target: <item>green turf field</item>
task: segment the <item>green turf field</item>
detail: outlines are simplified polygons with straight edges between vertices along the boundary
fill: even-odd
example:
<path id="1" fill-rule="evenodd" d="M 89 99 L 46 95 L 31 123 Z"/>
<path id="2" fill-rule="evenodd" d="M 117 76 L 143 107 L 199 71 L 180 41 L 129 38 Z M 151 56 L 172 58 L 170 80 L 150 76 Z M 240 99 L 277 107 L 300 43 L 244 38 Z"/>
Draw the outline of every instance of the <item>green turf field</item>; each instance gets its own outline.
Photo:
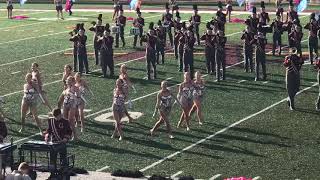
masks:
<path id="1" fill-rule="evenodd" d="M 286 97 L 285 80 L 285 70 L 282 64 L 283 57 L 277 57 L 267 56 L 267 63 L 268 81 L 261 81 L 255 82 L 253 73 L 244 73 L 242 64 L 241 49 L 237 48 L 236 61 L 228 65 L 226 81 L 217 83 L 214 76 L 205 76 L 206 84 L 206 97 L 203 103 L 204 125 L 199 126 L 193 116 L 190 132 L 175 128 L 181 111 L 178 106 L 174 106 L 171 118 L 175 139 L 170 140 L 163 129 L 153 137 L 149 137 L 149 129 L 154 125 L 155 121 L 152 117 L 156 95 L 161 81 L 167 78 L 175 94 L 177 85 L 182 81 L 182 73 L 177 72 L 177 64 L 172 55 L 166 55 L 165 65 L 157 65 L 158 79 L 149 81 L 142 79 L 146 76 L 144 59 L 141 55 L 134 58 L 123 58 L 117 62 L 116 73 L 120 63 L 128 62 L 129 74 L 138 92 L 130 94 L 134 104 L 132 111 L 144 113 L 134 124 L 126 124 L 124 128 L 124 140 L 120 141 L 110 138 L 114 126 L 110 123 L 101 123 L 94 120 L 97 116 L 108 112 L 112 102 L 112 95 L 115 79 L 108 79 L 100 78 L 100 67 L 95 66 L 93 56 L 89 56 L 90 69 L 93 73 L 84 77 L 88 82 L 96 97 L 91 99 L 87 107 L 85 132 L 80 135 L 80 140 L 70 143 L 69 152 L 76 154 L 76 166 L 92 171 L 108 166 L 103 172 L 110 172 L 116 169 L 144 170 L 145 175 L 159 174 L 169 176 L 181 171 L 180 175 L 191 175 L 196 178 L 207 179 L 221 173 L 220 179 L 233 176 L 260 177 L 264 179 L 317 179 L 320 173 L 319 152 L 320 147 L 319 118 L 319 112 L 315 111 L 315 101 L 318 95 L 318 86 L 316 82 L 316 72 L 310 64 L 304 65 L 301 74 L 301 92 L 296 101 L 296 111 L 290 111 L 284 101 Z M 7 104 L 3 107 L 6 114 L 15 121 L 7 121 L 10 134 L 8 140 L 12 137 L 15 142 L 20 144 L 30 139 L 40 139 L 40 135 L 33 135 L 38 132 L 31 119 L 27 119 L 27 127 L 24 134 L 18 133 L 19 126 L 20 106 L 25 75 L 28 71 L 32 62 L 39 63 L 48 96 L 51 104 L 55 105 L 62 90 L 62 79 L 63 65 L 72 63 L 72 56 L 63 54 L 71 51 L 72 43 L 68 41 L 70 28 L 77 22 L 84 22 L 87 29 L 97 16 L 96 12 L 77 12 L 72 18 L 67 16 L 65 21 L 55 21 L 55 12 L 15 12 L 15 15 L 28 15 L 31 19 L 23 20 L 6 20 L 4 11 L 0 11 L 0 76 L 0 95 L 5 97 Z M 228 39 L 228 44 L 235 46 L 240 45 L 240 33 L 245 27 L 241 24 L 226 24 L 226 32 Z M 131 47 L 133 40 L 129 35 L 129 24 L 126 28 L 126 37 L 127 47 L 115 49 L 115 53 L 125 52 L 130 53 L 137 51 Z M 195 55 L 195 69 L 205 74 L 205 60 L 204 55 Z M 159 21 L 161 13 L 142 13 L 147 23 Z M 87 31 L 88 41 L 87 52 L 92 52 L 92 33 Z M 303 51 L 307 53 L 307 32 L 304 31 Z M 103 19 L 104 23 L 111 21 L 111 13 L 103 13 Z M 202 20 L 211 20 L 211 14 L 202 14 Z M 302 25 L 306 24 L 308 17 L 301 16 Z M 191 14 L 183 13 L 181 18 L 187 20 Z M 248 15 L 238 15 L 235 11 L 235 17 L 245 19 Z M 47 114 L 46 109 L 42 106 L 39 114 Z M 283 44 L 287 44 L 287 37 L 283 34 Z M 268 43 L 272 42 L 272 36 L 268 33 Z M 205 24 L 202 23 L 200 32 L 204 32 Z M 203 51 L 203 47 L 196 47 L 197 51 Z M 126 16 L 136 16 L 132 13 L 125 13 Z"/>

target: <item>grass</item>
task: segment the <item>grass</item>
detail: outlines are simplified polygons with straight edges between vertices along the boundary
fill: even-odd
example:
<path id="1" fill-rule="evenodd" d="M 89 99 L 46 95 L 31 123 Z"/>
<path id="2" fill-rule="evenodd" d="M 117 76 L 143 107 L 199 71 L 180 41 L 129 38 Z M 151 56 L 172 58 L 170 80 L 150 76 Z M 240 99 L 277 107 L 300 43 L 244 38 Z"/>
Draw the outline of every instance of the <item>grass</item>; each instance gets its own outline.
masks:
<path id="1" fill-rule="evenodd" d="M 177 106 L 174 107 L 170 120 L 174 130 L 175 139 L 169 140 L 163 128 L 155 137 L 149 137 L 149 130 L 155 122 L 152 116 L 155 99 L 155 93 L 159 88 L 160 81 L 172 77 L 169 81 L 170 86 L 175 86 L 182 81 L 182 74 L 177 71 L 177 64 L 172 55 L 166 55 L 166 63 L 157 67 L 159 76 L 157 80 L 147 81 L 142 78 L 146 76 L 144 60 L 139 60 L 128 63 L 129 74 L 139 93 L 130 95 L 132 99 L 147 96 L 134 102 L 134 110 L 145 114 L 133 124 L 124 125 L 124 141 L 119 142 L 110 138 L 113 128 L 112 124 L 98 122 L 93 119 L 97 116 L 86 118 L 86 128 L 79 141 L 70 143 L 69 152 L 76 154 L 76 166 L 95 171 L 107 165 L 111 167 L 104 171 L 109 172 L 118 168 L 127 169 L 141 169 L 159 160 L 219 131 L 224 128 L 281 100 L 287 96 L 284 81 L 285 72 L 281 62 L 284 57 L 277 57 L 267 56 L 267 65 L 268 79 L 267 83 L 253 81 L 254 74 L 244 73 L 242 65 L 232 67 L 227 69 L 227 81 L 216 83 L 214 76 L 206 76 L 206 97 L 203 103 L 204 125 L 199 127 L 193 116 L 190 132 L 175 128 L 181 111 Z M 183 171 L 182 175 L 191 175 L 197 178 L 208 179 L 216 174 L 222 174 L 221 178 L 235 176 L 260 177 L 264 179 L 317 179 L 319 174 L 319 164 L 317 160 L 319 156 L 319 113 L 314 110 L 314 102 L 318 95 L 318 88 L 314 87 L 298 95 L 296 102 L 297 111 L 290 111 L 284 102 L 247 120 L 240 124 L 202 143 L 187 150 L 160 164 L 145 171 L 146 175 L 158 174 L 171 175 L 179 171 Z M 77 21 L 40 21 L 36 18 L 55 18 L 55 12 L 44 12 L 40 14 L 30 14 L 31 20 L 23 20 L 19 21 L 3 19 L 0 28 L 1 37 L 0 44 L 0 95 L 6 95 L 7 103 L 4 108 L 6 114 L 15 120 L 7 122 L 9 129 L 9 138 L 16 140 L 32 135 L 38 131 L 30 120 L 26 121 L 28 125 L 25 134 L 18 133 L 19 126 L 20 106 L 22 94 L 16 91 L 21 91 L 25 76 L 32 62 L 39 62 L 44 82 L 49 84 L 44 87 L 48 94 L 50 102 L 55 105 L 58 97 L 62 90 L 61 75 L 54 75 L 63 71 L 63 65 L 72 63 L 72 57 L 64 54 L 72 45 L 68 40 L 68 31 Z M 107 79 L 99 78 L 100 70 L 85 77 L 96 97 L 90 100 L 87 108 L 92 110 L 88 115 L 110 107 L 112 102 L 112 90 L 116 79 Z M 316 80 L 316 71 L 309 65 L 304 65 L 302 71 L 301 89 L 310 87 Z M 86 23 L 86 28 L 90 27 L 90 22 L 96 19 L 97 14 L 92 12 L 75 13 L 77 18 L 87 18 L 80 20 Z M 201 55 L 195 55 L 195 68 L 205 74 L 205 57 Z M 243 30 L 244 26 L 240 24 L 226 24 L 226 34 L 232 34 Z M 115 52 L 132 52 L 137 51 L 131 47 L 133 37 L 127 37 L 127 47 L 115 49 Z M 158 20 L 161 13 L 144 13 L 147 23 Z M 228 37 L 228 43 L 240 46 L 240 33 Z M 92 33 L 87 31 L 88 39 L 88 51 L 92 53 Z M 93 57 L 89 55 L 90 69 L 95 71 L 101 67 L 95 67 Z M 103 13 L 104 22 L 110 22 L 111 13 Z M 202 19 L 211 19 L 212 14 L 203 14 Z M 41 105 L 40 114 L 46 114 L 46 109 Z M 236 61 L 241 62 L 242 58 L 239 51 Z M 187 19 L 191 14 L 182 14 L 182 19 Z M 302 24 L 306 24 L 308 18 L 301 18 Z M 268 34 L 268 42 L 272 43 L 272 35 Z M 303 51 L 307 51 L 307 41 L 303 45 Z M 283 43 L 287 44 L 286 35 L 283 34 Z M 200 32 L 204 32 L 205 24 L 202 23 Z M 202 51 L 204 47 L 197 47 L 197 51 Z M 40 136 L 35 136 L 31 139 L 40 139 Z M 129 24 L 124 31 L 129 32 Z M 239 15 L 238 18 L 245 18 L 245 15 Z M 0 15 L 4 16 L 5 12 L 0 11 Z M 308 33 L 304 30 L 305 40 Z M 125 62 L 116 60 L 117 64 Z M 33 12 L 18 12 L 24 14 Z M 61 33 L 56 35 L 50 35 L 54 33 Z M 239 83 L 242 79 L 247 81 Z M 128 13 L 127 16 L 135 16 Z M 43 24 L 31 24 L 41 22 Z M 175 94 L 177 88 L 173 88 Z"/>

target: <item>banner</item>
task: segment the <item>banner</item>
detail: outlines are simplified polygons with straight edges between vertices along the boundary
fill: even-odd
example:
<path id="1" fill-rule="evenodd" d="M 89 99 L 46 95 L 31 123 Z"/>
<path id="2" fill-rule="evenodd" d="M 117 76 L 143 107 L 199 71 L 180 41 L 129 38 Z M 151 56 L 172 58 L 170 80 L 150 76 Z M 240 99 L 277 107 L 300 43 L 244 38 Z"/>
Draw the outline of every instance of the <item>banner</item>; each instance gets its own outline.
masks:
<path id="1" fill-rule="evenodd" d="M 305 10 L 307 7 L 307 0 L 301 0 L 297 7 L 297 12 L 301 12 Z"/>

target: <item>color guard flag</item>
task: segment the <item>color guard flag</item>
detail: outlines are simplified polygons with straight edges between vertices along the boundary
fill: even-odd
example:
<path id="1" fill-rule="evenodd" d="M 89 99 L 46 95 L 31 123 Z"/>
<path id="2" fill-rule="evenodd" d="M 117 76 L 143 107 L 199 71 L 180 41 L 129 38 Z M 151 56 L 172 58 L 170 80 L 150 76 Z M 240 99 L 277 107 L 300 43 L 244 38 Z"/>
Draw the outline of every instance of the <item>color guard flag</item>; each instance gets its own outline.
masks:
<path id="1" fill-rule="evenodd" d="M 297 12 L 301 12 L 305 10 L 307 7 L 307 0 L 301 0 L 297 7 Z"/>
<path id="2" fill-rule="evenodd" d="M 20 6 L 24 5 L 26 1 L 27 3 L 27 0 L 26 0 L 20 0 Z"/>

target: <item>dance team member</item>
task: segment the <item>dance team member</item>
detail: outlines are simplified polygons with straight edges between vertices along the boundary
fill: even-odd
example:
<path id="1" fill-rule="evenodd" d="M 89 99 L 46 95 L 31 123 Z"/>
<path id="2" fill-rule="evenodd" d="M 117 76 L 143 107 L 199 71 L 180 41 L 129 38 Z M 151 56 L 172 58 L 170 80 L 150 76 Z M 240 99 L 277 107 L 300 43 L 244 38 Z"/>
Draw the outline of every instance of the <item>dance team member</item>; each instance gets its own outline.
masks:
<path id="1" fill-rule="evenodd" d="M 191 118 L 191 114 L 195 111 L 197 112 L 197 116 L 199 124 L 200 125 L 204 124 L 203 123 L 202 107 L 203 95 L 204 97 L 205 84 L 204 80 L 203 80 L 199 71 L 198 70 L 195 74 L 195 79 L 193 82 L 194 86 L 193 97 L 193 106 L 191 110 L 190 111 L 189 115 Z"/>
<path id="2" fill-rule="evenodd" d="M 59 19 L 59 18 L 63 20 L 64 20 L 63 15 L 62 9 L 63 10 L 62 4 L 62 0 L 54 0 L 55 6 L 56 6 L 57 16 L 58 21 Z"/>
<path id="3" fill-rule="evenodd" d="M 46 93 L 43 89 L 43 85 L 38 63 L 32 63 L 31 68 L 32 80 L 34 84 L 39 95 L 40 99 L 44 105 L 48 107 L 51 112 L 52 110 L 52 108 L 49 103 Z"/>
<path id="4" fill-rule="evenodd" d="M 295 108 L 294 103 L 294 99 L 295 95 L 299 92 L 300 82 L 300 72 L 303 62 L 302 58 L 297 55 L 297 51 L 294 47 L 291 54 L 285 57 L 285 60 L 283 64 L 286 69 L 286 86 L 288 94 L 288 100 L 287 100 L 290 110 L 294 110 Z"/>
<path id="5" fill-rule="evenodd" d="M 31 114 L 37 125 L 40 132 L 40 134 L 42 134 L 41 123 L 39 119 L 38 118 L 38 110 L 39 94 L 36 89 L 36 86 L 32 80 L 32 75 L 31 73 L 27 73 L 25 77 L 26 84 L 24 84 L 23 93 L 24 91 L 24 93 L 21 104 L 21 128 L 19 131 L 20 133 L 24 131 L 25 125 L 25 120 L 28 110 L 30 110 Z"/>
<path id="6" fill-rule="evenodd" d="M 75 83 L 75 78 L 71 76 L 69 76 L 66 81 L 67 88 L 63 91 L 59 98 L 58 105 L 58 109 L 64 108 L 63 109 L 63 118 L 69 120 L 70 124 L 73 133 L 73 137 L 76 141 L 78 139 L 77 134 L 75 127 L 76 116 L 78 101 L 80 97 L 80 95 L 79 88 L 75 86 L 76 82 Z"/>
<path id="7" fill-rule="evenodd" d="M 119 13 L 120 7 L 120 0 L 112 0 L 114 4 L 114 12 L 112 17 L 112 21 L 114 21 L 114 19 L 116 16 L 117 18 Z"/>
<path id="8" fill-rule="evenodd" d="M 133 84 L 130 80 L 127 71 L 127 66 L 124 64 L 123 63 L 120 67 L 120 73 L 119 78 L 122 82 L 123 88 L 122 86 L 122 90 L 125 96 L 125 101 L 129 101 L 129 106 L 131 106 L 131 100 L 129 98 L 129 88 L 132 88 L 136 94 L 136 92 L 137 92 L 134 85 Z M 131 117 L 126 108 L 125 109 L 125 114 L 128 118 L 129 119 L 129 123 L 133 122 L 134 119 Z"/>
<path id="9" fill-rule="evenodd" d="M 172 130 L 170 123 L 169 118 L 174 101 L 176 99 L 176 101 L 178 101 L 175 97 L 170 91 L 168 88 L 168 82 L 166 81 L 162 81 L 161 84 L 161 89 L 157 96 L 157 101 L 155 106 L 155 110 L 153 116 L 154 119 L 156 115 L 159 110 L 160 117 L 159 119 L 150 131 L 151 136 L 153 136 L 155 131 L 160 127 L 160 125 L 164 123 L 166 126 L 168 134 L 170 139 L 173 139 Z"/>
<path id="10" fill-rule="evenodd" d="M 68 64 L 64 66 L 64 70 L 62 79 L 64 90 L 67 89 L 67 78 L 71 76 L 72 78 L 73 74 L 71 65 Z"/>
<path id="11" fill-rule="evenodd" d="M 13 8 L 13 0 L 9 0 L 5 1 L 7 2 L 7 15 L 8 19 L 12 19 L 12 16 L 13 12 L 12 14 Z"/>
<path id="12" fill-rule="evenodd" d="M 84 122 L 85 118 L 84 114 L 84 110 L 87 103 L 86 98 L 85 100 L 86 92 L 90 91 L 89 87 L 86 81 L 81 78 L 81 74 L 80 73 L 76 73 L 74 77 L 75 79 L 75 87 L 77 87 L 79 91 L 79 95 L 77 101 L 77 111 L 79 111 L 75 114 L 78 115 L 80 120 L 80 129 L 81 133 L 83 132 L 84 128 Z M 78 124 L 76 120 L 76 128 Z"/>
<path id="13" fill-rule="evenodd" d="M 113 101 L 112 108 L 113 112 L 113 116 L 115 120 L 115 128 L 111 138 L 116 138 L 114 137 L 119 136 L 119 138 L 120 142 L 123 138 L 121 123 L 121 119 L 123 118 L 125 111 L 125 100 L 126 96 L 123 90 L 123 84 L 121 79 L 117 79 L 116 84 L 116 86 L 114 90 Z"/>
<path id="14" fill-rule="evenodd" d="M 192 109 L 193 105 L 193 97 L 194 85 L 190 75 L 190 72 L 185 72 L 184 75 L 184 81 L 179 85 L 178 98 L 183 110 L 181 114 L 180 120 L 178 123 L 177 128 L 180 128 L 182 123 L 185 123 L 187 131 L 191 130 L 190 129 L 190 110 Z"/>

